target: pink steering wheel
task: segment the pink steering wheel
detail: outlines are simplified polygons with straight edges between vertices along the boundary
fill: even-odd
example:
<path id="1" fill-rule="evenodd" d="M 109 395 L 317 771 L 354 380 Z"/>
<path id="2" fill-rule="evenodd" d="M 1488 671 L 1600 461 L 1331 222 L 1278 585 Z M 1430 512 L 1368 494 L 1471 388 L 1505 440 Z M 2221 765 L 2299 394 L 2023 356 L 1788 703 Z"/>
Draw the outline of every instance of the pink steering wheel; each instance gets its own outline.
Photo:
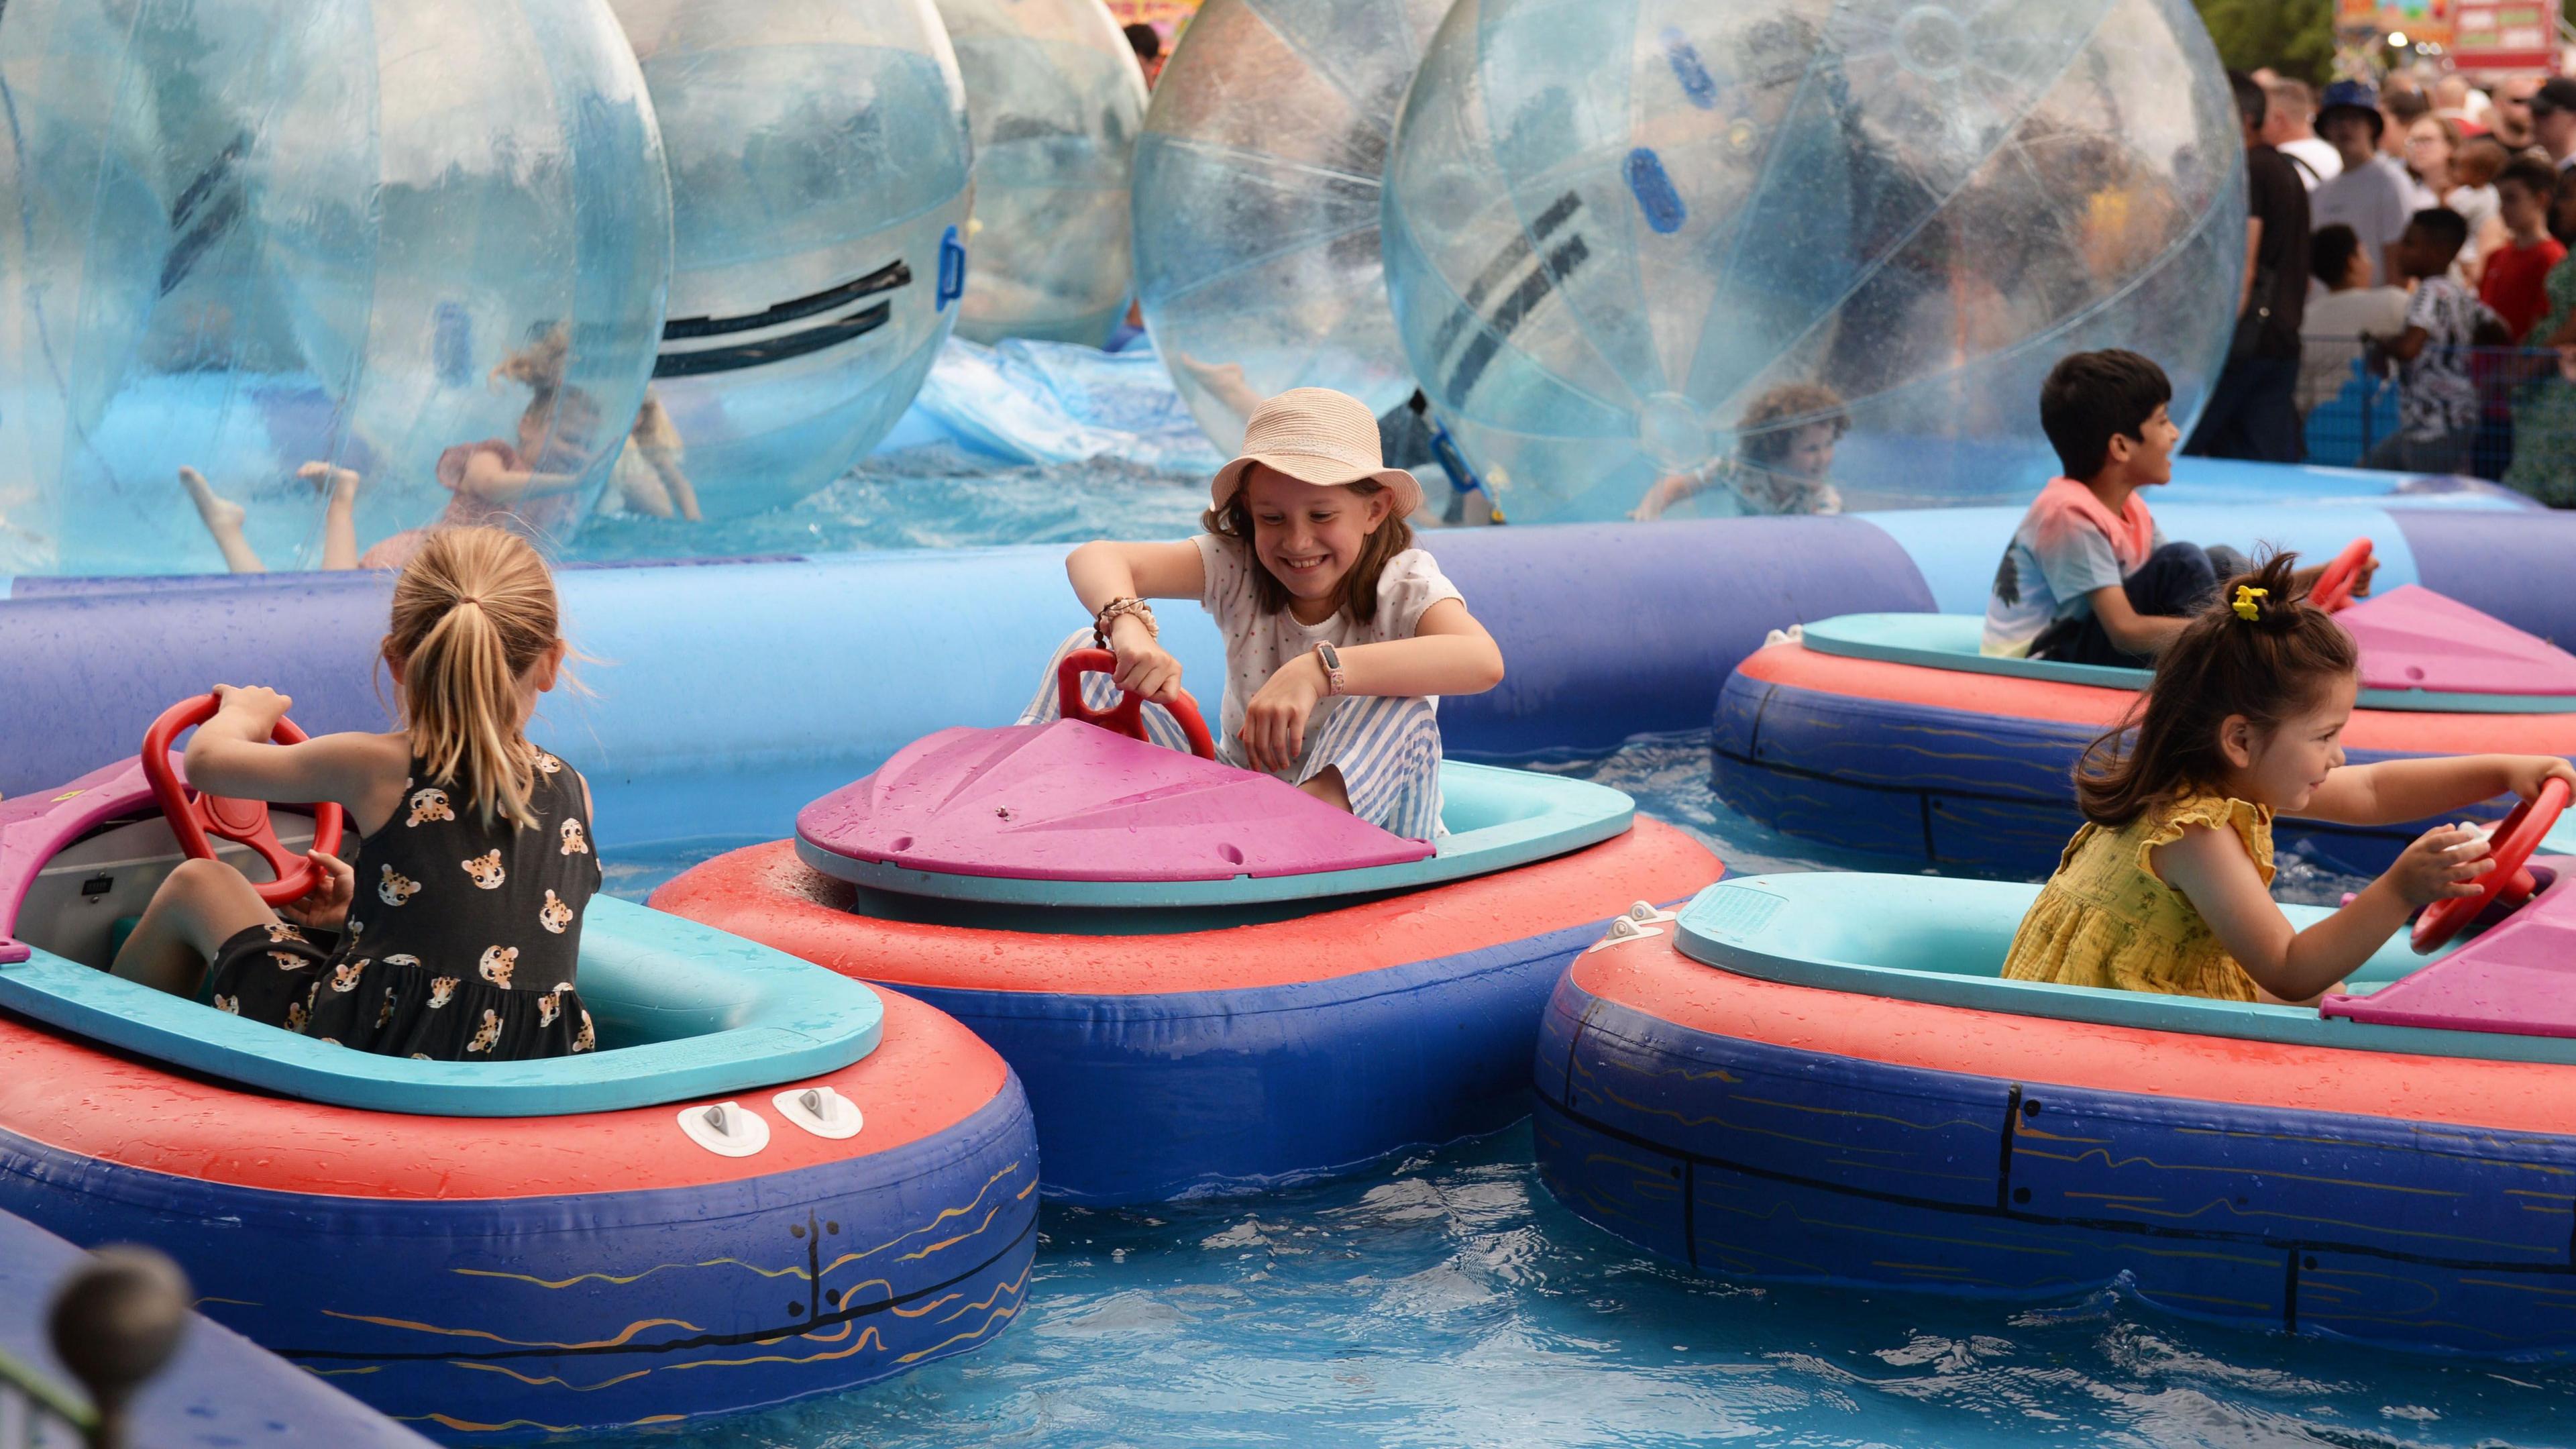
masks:
<path id="1" fill-rule="evenodd" d="M 1116 668 L 1116 656 L 1105 649 L 1080 649 L 1070 652 L 1058 667 L 1059 711 L 1065 719 L 1081 721 L 1141 740 L 1148 739 L 1142 717 L 1143 696 L 1126 690 L 1119 704 L 1104 712 L 1091 709 L 1081 696 L 1081 676 L 1087 673 L 1112 674 Z M 1192 698 L 1184 691 L 1177 690 L 1165 708 L 1180 725 L 1195 756 L 1213 761 L 1216 757 L 1213 740 Z"/>
<path id="2" fill-rule="evenodd" d="M 2307 596 L 2307 603 L 2328 613 L 2338 612 L 2351 605 L 2361 569 L 2374 557 L 2372 539 L 2363 536 L 2352 541 L 2324 568 Z"/>
<path id="3" fill-rule="evenodd" d="M 2494 867 L 2483 878 L 2478 895 L 2441 899 L 2421 913 L 2412 932 L 2412 948 L 2419 953 L 2428 953 L 2447 943 L 2494 901 L 2510 893 L 2517 900 L 2533 894 L 2537 882 L 2524 866 L 2567 805 L 2570 793 L 2564 780 L 2547 780 L 2536 798 L 2519 803 L 2492 835 Z"/>
<path id="4" fill-rule="evenodd" d="M 221 704 L 213 693 L 175 703 L 151 724 L 142 743 L 141 764 L 156 798 L 184 853 L 199 860 L 216 858 L 209 834 L 249 846 L 267 862 L 276 880 L 253 887 L 263 901 L 274 907 L 296 901 L 312 891 L 319 872 L 307 856 L 290 853 L 277 838 L 267 802 L 216 796 L 196 790 L 181 780 L 170 764 L 170 746 L 180 732 L 214 717 Z M 311 850 L 337 855 L 343 831 L 343 807 L 330 801 L 313 805 L 315 827 Z M 308 738 L 300 728 L 281 716 L 271 736 L 279 744 L 301 743 Z"/>

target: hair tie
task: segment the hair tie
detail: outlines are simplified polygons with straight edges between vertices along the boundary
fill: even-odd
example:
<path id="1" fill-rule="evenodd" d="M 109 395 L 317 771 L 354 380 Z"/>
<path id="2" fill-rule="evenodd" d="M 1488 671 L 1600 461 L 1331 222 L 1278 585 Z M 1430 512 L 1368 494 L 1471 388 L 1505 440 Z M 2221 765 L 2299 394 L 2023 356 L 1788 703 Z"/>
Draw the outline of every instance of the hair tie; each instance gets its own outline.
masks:
<path id="1" fill-rule="evenodd" d="M 2268 589 L 2240 584 L 2236 589 L 2232 610 L 2241 618 L 2250 622 L 2260 620 L 2261 610 L 2256 601 L 2268 598 Z"/>

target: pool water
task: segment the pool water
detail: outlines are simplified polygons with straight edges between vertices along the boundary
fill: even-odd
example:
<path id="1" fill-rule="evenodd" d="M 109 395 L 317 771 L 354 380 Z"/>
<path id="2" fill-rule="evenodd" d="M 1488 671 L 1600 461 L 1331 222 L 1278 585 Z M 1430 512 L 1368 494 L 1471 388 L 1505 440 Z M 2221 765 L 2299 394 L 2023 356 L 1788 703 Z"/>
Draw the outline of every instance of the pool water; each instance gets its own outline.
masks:
<path id="1" fill-rule="evenodd" d="M 703 524 L 623 515 L 601 515 L 585 523 L 565 553 L 584 562 L 1072 542 L 1103 538 L 1180 538 L 1195 532 L 1207 502 L 1206 475 L 1157 471 L 1107 456 L 1069 462 L 1003 466 L 950 446 L 929 446 L 871 457 L 850 473 L 800 502 L 747 517 Z"/>
<path id="2" fill-rule="evenodd" d="M 1693 1276 L 1575 1218 L 1539 1185 L 1527 1124 L 1341 1180 L 1263 1196 L 1118 1212 L 1047 1206 L 1026 1312 L 989 1346 L 866 1390 L 725 1421 L 604 1441 L 736 1449 L 943 1449 L 964 1444 L 1089 1449 L 1093 1446 L 1660 1446 L 1736 1441 L 1817 1446 L 2132 1445 L 2470 1446 L 2576 1443 L 2576 1369 L 2415 1358 L 2197 1324 L 2139 1306 L 2116 1289 L 2040 1306 L 1740 1284 Z M 1827 854 L 1761 830 L 1710 795 L 1704 735 L 1643 738 L 1605 758 L 1543 767 L 1626 789 L 1646 811 L 1704 838 L 1735 871 L 1892 868 L 1867 857 Z M 706 853 L 617 863 L 610 888 L 637 897 Z M 2287 863 L 2282 895 L 2328 902 L 2360 883 Z"/>

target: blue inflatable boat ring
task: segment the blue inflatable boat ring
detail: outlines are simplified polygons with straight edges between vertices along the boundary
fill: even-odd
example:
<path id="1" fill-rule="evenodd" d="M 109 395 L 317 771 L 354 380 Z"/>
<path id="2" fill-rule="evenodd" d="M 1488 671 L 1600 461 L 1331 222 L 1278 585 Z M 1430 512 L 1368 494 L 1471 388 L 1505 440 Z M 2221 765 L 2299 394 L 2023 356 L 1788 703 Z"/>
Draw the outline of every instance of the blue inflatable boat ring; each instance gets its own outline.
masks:
<path id="1" fill-rule="evenodd" d="M 988 1038 L 1031 1086 L 1051 1192 L 1085 1203 L 1128 1203 L 1254 1189 L 1355 1167 L 1389 1152 L 1499 1128 L 1526 1112 L 1529 1051 L 1545 995 L 1570 953 L 1625 907 L 1673 901 L 1721 872 L 1718 860 L 1679 831 L 1636 818 L 1629 797 L 1589 782 L 1447 761 L 1440 768 L 1445 836 L 1403 840 L 1272 777 L 1149 743 L 1088 721 L 1068 684 L 1066 718 L 1042 725 L 938 730 L 799 814 L 796 840 L 720 856 L 665 885 L 653 903 L 854 975 L 922 994 Z M 1213 751 L 1185 698 L 1173 715 L 1202 754 Z M 1108 723 L 1140 736 L 1147 730 L 1132 698 Z"/>
<path id="2" fill-rule="evenodd" d="M 2175 1313 L 2402 1348 L 2523 1358 L 2576 1357 L 2576 1323 L 2540 1308 L 2576 1293 L 2576 999 L 2566 968 L 2576 891 L 2562 858 L 2520 880 L 2538 894 L 2466 944 L 2440 944 L 2472 906 L 2417 931 L 2428 957 L 2392 942 L 2317 1009 L 2003 980 L 1999 966 L 2037 887 L 1960 879 L 1825 873 L 1736 878 L 1699 893 L 1665 937 L 1623 932 L 1578 959 L 1556 987 L 1534 1059 L 1541 1100 L 1536 1141 L 1543 1181 L 1577 1215 L 1701 1271 L 1734 1276 L 2022 1299 L 2061 1299 L 2112 1284 Z M 2500 845 L 2496 885 L 2519 874 Z M 2326 911 L 2285 907 L 2301 927 Z"/>
<path id="3" fill-rule="evenodd" d="M 178 1258 L 217 1319 L 395 1417 L 436 1434 L 480 1440 L 602 1430 L 729 1412 L 864 1383 L 984 1342 L 1018 1314 L 1034 1248 L 1037 1159 L 1027 1101 L 1004 1061 L 943 1013 L 722 932 L 604 895 L 588 907 L 578 976 L 600 1049 L 566 1058 L 497 1064 L 414 1061 L 343 1049 L 107 975 L 114 942 L 183 853 L 138 756 L 0 807 L 0 1112 L 0 1205 L 76 1242 L 144 1241 Z M 276 814 L 281 860 L 311 840 L 312 818 Z M 249 849 L 219 848 L 256 883 L 273 874 Z"/>
<path id="4" fill-rule="evenodd" d="M 1712 787 L 1728 805 L 1770 829 L 1839 846 L 1994 874 L 2045 875 L 2081 821 L 2073 805 L 2073 770 L 2086 747 L 2130 719 L 2148 670 L 1982 655 L 1977 614 L 1877 612 L 1823 618 L 1742 660 L 1724 684 L 1712 730 Z M 2576 658 L 2545 640 L 2412 582 L 2387 584 L 2336 616 L 2358 641 L 2363 685 L 2342 741 L 2352 761 L 2477 752 L 2576 755 Z M 2285 817 L 2274 826 L 2279 847 L 2332 870 L 2375 875 L 2435 821 L 2363 827 Z M 2346 549 L 2344 558 L 2368 559 L 2375 543 L 2365 537 Z M 2502 813 L 2503 801 L 2470 812 L 2486 819 Z"/>

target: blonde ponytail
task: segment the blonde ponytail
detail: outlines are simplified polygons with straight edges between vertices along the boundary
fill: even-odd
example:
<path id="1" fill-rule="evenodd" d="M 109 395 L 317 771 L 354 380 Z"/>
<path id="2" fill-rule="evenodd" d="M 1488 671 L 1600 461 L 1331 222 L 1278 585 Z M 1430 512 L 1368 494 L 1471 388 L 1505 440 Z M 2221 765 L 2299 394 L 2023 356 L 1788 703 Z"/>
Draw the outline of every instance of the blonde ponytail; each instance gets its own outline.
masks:
<path id="1" fill-rule="evenodd" d="M 404 569 L 395 586 L 390 627 L 382 653 L 398 675 L 400 711 L 415 754 L 424 760 L 428 784 L 459 788 L 487 825 L 496 813 L 520 825 L 533 825 L 534 748 L 525 738 L 518 715 L 517 680 L 559 641 L 557 601 L 551 577 L 535 550 L 522 538 L 501 528 L 477 527 L 434 531 Z"/>

